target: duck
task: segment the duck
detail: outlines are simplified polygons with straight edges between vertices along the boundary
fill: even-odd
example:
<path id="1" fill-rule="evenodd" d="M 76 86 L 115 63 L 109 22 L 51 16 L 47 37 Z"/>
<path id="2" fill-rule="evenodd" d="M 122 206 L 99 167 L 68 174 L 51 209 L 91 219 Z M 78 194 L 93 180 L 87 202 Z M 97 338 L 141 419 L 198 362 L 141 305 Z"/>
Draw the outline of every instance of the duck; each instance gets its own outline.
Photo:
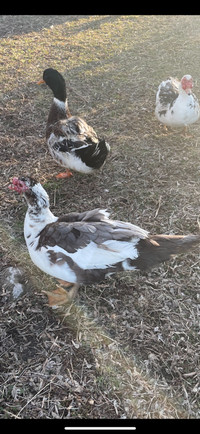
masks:
<path id="1" fill-rule="evenodd" d="M 188 75 L 184 75 L 180 81 L 176 78 L 170 77 L 166 80 L 161 82 L 158 88 L 156 96 L 156 100 L 155 115 L 158 120 L 167 127 L 175 128 L 187 128 L 188 125 L 192 124 L 198 120 L 200 115 L 200 111 L 199 104 L 197 97 L 193 94 L 192 90 L 193 86 L 193 80 L 191 75 L 187 74 Z"/>
<path id="2" fill-rule="evenodd" d="M 44 83 L 53 91 L 53 101 L 48 116 L 46 128 L 46 139 L 49 151 L 54 160 L 60 165 L 66 168 L 66 171 L 60 173 L 55 177 L 62 178 L 72 176 L 71 170 L 86 174 L 91 174 L 95 172 L 103 166 L 110 151 L 110 146 L 103 138 L 99 138 L 93 128 L 87 124 L 85 120 L 78 116 L 72 116 L 69 110 L 66 89 L 66 85 L 64 77 L 55 69 L 48 68 L 44 70 L 42 79 L 38 81 L 38 85 Z"/>
<path id="3" fill-rule="evenodd" d="M 200 244 L 200 235 L 191 234 L 187 235 L 150 235 L 149 232 L 132 223 L 111 219 L 107 210 L 98 208 L 81 212 L 73 212 L 56 217 L 50 210 L 49 197 L 40 182 L 31 177 L 14 177 L 8 189 L 24 195 L 27 203 L 27 210 L 24 222 L 24 236 L 29 254 L 33 262 L 40 270 L 57 279 L 59 283 L 53 291 L 44 291 L 48 298 L 50 306 L 57 306 L 71 302 L 76 296 L 79 286 L 99 283 L 111 274 L 124 271 L 145 270 L 153 267 L 169 259 L 172 255 L 185 252 Z"/>

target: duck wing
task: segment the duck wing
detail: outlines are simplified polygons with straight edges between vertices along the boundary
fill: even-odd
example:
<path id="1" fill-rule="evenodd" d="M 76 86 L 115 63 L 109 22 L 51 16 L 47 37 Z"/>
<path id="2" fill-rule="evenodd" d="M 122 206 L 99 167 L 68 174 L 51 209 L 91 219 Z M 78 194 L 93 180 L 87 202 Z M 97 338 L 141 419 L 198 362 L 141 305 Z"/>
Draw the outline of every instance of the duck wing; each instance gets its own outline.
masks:
<path id="1" fill-rule="evenodd" d="M 53 223 L 49 224 L 42 230 L 38 236 L 38 241 L 37 250 L 40 249 L 47 254 L 51 266 L 58 265 L 64 268 L 66 263 L 76 274 L 76 281 L 79 283 L 90 283 L 102 280 L 107 273 L 119 271 L 123 271 L 123 262 L 128 259 L 133 260 L 138 257 L 137 244 L 141 238 L 147 237 L 147 232 L 129 223 L 109 220 L 101 210 L 95 210 L 77 215 L 79 221 L 75 221 L 75 213 L 65 216 Z M 97 221 L 93 221 L 95 217 Z"/>
<path id="2" fill-rule="evenodd" d="M 87 124 L 84 120 L 76 116 L 72 116 L 66 120 L 60 122 L 55 125 L 53 130 L 49 138 L 49 144 L 53 151 L 65 153 L 69 153 L 80 159 L 85 164 L 93 169 L 99 169 L 103 164 L 110 150 L 110 146 L 106 143 L 104 139 L 99 139 L 96 133 L 92 127 Z"/>
<path id="3" fill-rule="evenodd" d="M 67 252 L 74 253 L 91 243 L 95 243 L 97 247 L 102 246 L 102 244 L 108 241 L 113 242 L 125 241 L 130 243 L 134 243 L 134 238 L 138 240 L 147 237 L 148 232 L 130 223 L 110 220 L 102 214 L 107 212 L 100 210 L 94 210 L 89 212 L 77 214 L 78 213 L 72 213 L 62 217 L 55 222 L 49 224 L 39 233 L 38 238 L 39 238 L 37 248 L 38 249 L 45 246 L 52 246 L 50 247 L 58 246 Z M 94 216 L 93 212 L 95 212 L 96 221 L 94 221 Z M 116 251 L 120 250 L 118 244 L 118 248 Z"/>
<path id="4" fill-rule="evenodd" d="M 170 77 L 167 80 L 162 82 L 159 87 L 157 95 L 157 102 L 159 102 L 161 106 L 166 107 L 166 106 L 170 108 L 173 106 L 174 102 L 179 95 L 179 82 L 176 78 Z"/>
<path id="5" fill-rule="evenodd" d="M 82 118 L 75 116 L 71 116 L 70 118 L 62 120 L 54 124 L 53 131 L 54 136 L 56 137 L 62 142 L 63 139 L 69 140 L 72 143 L 74 143 L 74 148 L 82 146 L 79 144 L 89 141 L 89 143 L 98 143 L 98 138 L 96 133 L 93 128 L 86 123 Z"/>
<path id="6" fill-rule="evenodd" d="M 71 213 L 61 217 L 55 222 L 48 224 L 38 235 L 38 244 L 36 250 L 41 250 L 48 257 L 49 265 L 52 270 L 54 266 L 59 267 L 65 272 L 66 266 L 72 270 L 76 276 L 76 283 L 83 284 L 98 282 L 105 278 L 106 274 L 126 270 L 133 270 L 137 269 L 144 270 L 151 268 L 169 259 L 172 255 L 186 252 L 200 244 L 200 235 L 148 235 L 148 232 L 130 223 L 109 219 L 106 210 L 95 209 L 91 211 L 80 213 Z"/>

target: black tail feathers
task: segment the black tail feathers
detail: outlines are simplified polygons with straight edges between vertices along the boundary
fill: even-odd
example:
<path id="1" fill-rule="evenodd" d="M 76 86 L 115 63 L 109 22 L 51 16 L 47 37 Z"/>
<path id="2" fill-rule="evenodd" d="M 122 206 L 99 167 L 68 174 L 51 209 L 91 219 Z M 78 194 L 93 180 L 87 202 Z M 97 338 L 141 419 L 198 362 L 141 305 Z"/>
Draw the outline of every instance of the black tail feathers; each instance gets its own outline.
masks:
<path id="1" fill-rule="evenodd" d="M 170 259 L 171 256 L 174 255 L 184 253 L 195 248 L 196 246 L 200 244 L 200 235 L 189 235 L 185 236 L 167 235 L 153 235 L 148 238 L 140 240 L 137 246 L 139 253 L 139 257 L 135 260 L 131 261 L 131 265 L 135 266 L 138 269 L 144 270 L 155 266 Z"/>
<path id="2" fill-rule="evenodd" d="M 76 154 L 85 164 L 93 169 L 100 169 L 101 167 L 104 163 L 107 157 L 110 150 L 110 147 L 108 143 L 103 139 L 98 142 L 99 143 L 94 143 L 90 144 L 86 147 L 81 148 L 76 150 L 75 152 Z"/>

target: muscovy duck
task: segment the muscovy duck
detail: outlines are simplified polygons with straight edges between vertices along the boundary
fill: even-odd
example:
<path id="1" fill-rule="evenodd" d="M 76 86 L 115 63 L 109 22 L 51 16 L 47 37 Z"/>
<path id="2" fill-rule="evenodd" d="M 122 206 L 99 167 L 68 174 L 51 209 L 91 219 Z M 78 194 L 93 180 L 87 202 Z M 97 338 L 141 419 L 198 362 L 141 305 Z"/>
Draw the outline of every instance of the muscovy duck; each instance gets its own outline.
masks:
<path id="1" fill-rule="evenodd" d="M 193 80 L 191 75 L 184 75 L 180 82 L 177 78 L 170 77 L 166 81 L 162 81 L 158 88 L 156 96 L 156 101 L 155 114 L 158 120 L 166 126 L 169 126 L 173 128 L 186 127 L 191 124 L 195 122 L 199 119 L 200 114 L 200 110 L 198 101 L 196 97 L 191 90 L 193 86 Z"/>
<path id="2" fill-rule="evenodd" d="M 60 165 L 66 167 L 66 172 L 58 174 L 56 178 L 64 178 L 72 175 L 69 169 L 86 174 L 89 174 L 101 168 L 105 162 L 110 150 L 109 144 L 103 139 L 99 139 L 93 128 L 86 123 L 81 117 L 71 115 L 68 106 L 65 81 L 63 77 L 57 70 L 48 67 L 43 74 L 43 78 L 37 84 L 46 83 L 52 91 L 54 96 L 47 121 L 46 132 L 46 138 L 49 150 L 54 160 Z"/>
<path id="3" fill-rule="evenodd" d="M 58 217 L 54 216 L 49 207 L 49 197 L 42 185 L 31 177 L 15 177 L 9 188 L 19 193 L 23 193 L 26 199 L 28 207 L 24 223 L 24 236 L 30 256 L 35 265 L 48 274 L 58 279 L 63 286 L 68 287 L 68 291 L 60 287 L 51 292 L 47 292 L 50 306 L 62 304 L 71 300 L 75 297 L 78 287 L 82 284 L 101 282 L 107 275 L 125 270 L 145 270 L 169 259 L 171 255 L 185 252 L 200 243 L 200 235 L 149 235 L 146 230 L 127 222 L 109 219 L 109 214 L 106 210 L 96 209 L 79 213 L 74 212 Z"/>

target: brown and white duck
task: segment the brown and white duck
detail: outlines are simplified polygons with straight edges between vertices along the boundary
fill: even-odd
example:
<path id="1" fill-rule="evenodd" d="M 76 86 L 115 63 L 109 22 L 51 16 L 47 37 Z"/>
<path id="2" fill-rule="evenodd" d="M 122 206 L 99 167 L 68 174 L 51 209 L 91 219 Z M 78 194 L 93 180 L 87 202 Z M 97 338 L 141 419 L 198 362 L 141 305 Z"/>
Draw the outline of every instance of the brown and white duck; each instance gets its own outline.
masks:
<path id="1" fill-rule="evenodd" d="M 49 198 L 47 193 L 39 182 L 30 177 L 14 177 L 10 189 L 24 194 L 28 207 L 24 223 L 24 236 L 31 259 L 42 271 L 58 279 L 62 285 L 69 288 L 68 292 L 61 287 L 51 292 L 47 292 L 50 305 L 59 305 L 74 298 L 78 288 L 82 284 L 101 282 L 107 275 L 126 270 L 145 270 L 169 259 L 171 255 L 186 252 L 200 243 L 200 235 L 149 235 L 147 231 L 130 223 L 110 219 L 107 210 L 95 209 L 79 213 L 74 212 L 58 217 L 54 216 L 49 208 Z"/>
<path id="2" fill-rule="evenodd" d="M 65 81 L 63 77 L 57 70 L 48 67 L 43 74 L 43 79 L 38 82 L 38 84 L 45 83 L 49 86 L 52 91 L 54 96 L 47 121 L 46 132 L 46 138 L 49 150 L 54 160 L 60 165 L 66 168 L 66 172 L 57 175 L 58 178 L 63 178 L 72 175 L 71 170 L 87 174 L 94 172 L 102 167 L 110 150 L 109 144 L 103 139 L 99 138 L 93 128 L 86 123 L 81 117 L 71 115 L 68 106 Z"/>
<path id="3" fill-rule="evenodd" d="M 191 124 L 195 122 L 199 119 L 200 114 L 200 110 L 198 101 L 196 97 L 192 92 L 193 82 L 192 76 L 187 74 L 182 77 L 181 81 L 175 78 L 170 77 L 166 81 L 162 81 L 158 88 L 156 96 L 156 103 L 155 114 L 158 120 L 166 126 L 169 126 L 173 128 L 186 127 Z"/>

